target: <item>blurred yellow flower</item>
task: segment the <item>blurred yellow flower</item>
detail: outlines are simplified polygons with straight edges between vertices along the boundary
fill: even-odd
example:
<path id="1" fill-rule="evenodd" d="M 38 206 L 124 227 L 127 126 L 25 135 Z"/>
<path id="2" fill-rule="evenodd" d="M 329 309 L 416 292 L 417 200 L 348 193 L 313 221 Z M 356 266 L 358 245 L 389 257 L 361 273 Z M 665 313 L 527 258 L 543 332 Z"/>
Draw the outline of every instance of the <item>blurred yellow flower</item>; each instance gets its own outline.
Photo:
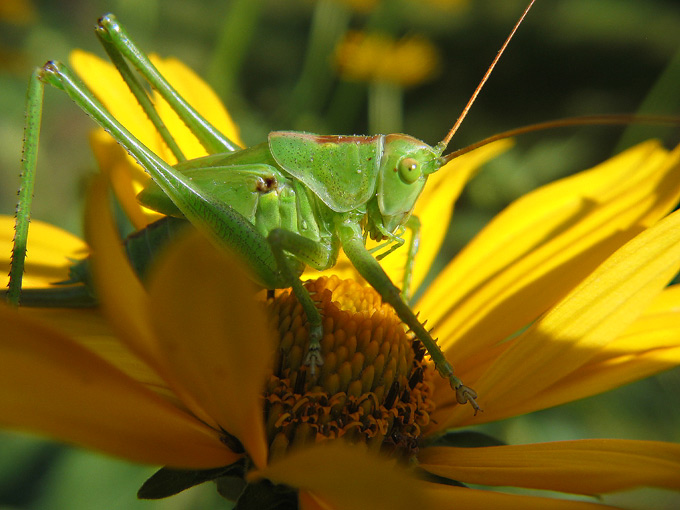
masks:
<path id="1" fill-rule="evenodd" d="M 24 25 L 33 22 L 36 17 L 36 10 L 32 0 L 3 0 L 0 4 L 0 21 L 17 25 Z"/>
<path id="2" fill-rule="evenodd" d="M 680 490 L 680 445 L 660 442 L 598 439 L 539 444 L 466 448 L 453 428 L 491 421 L 583 398 L 680 364 L 680 286 L 667 286 L 680 268 L 680 212 L 670 213 L 680 197 L 680 147 L 669 153 L 655 142 L 645 142 L 596 167 L 530 193 L 504 210 L 444 269 L 415 305 L 440 337 L 440 344 L 462 379 L 477 390 L 484 412 L 474 417 L 470 406 L 459 406 L 447 382 L 436 375 L 419 345 L 374 291 L 345 278 L 358 276 L 343 258 L 330 274 L 307 282 L 324 317 L 323 368 L 313 377 L 301 363 L 307 340 L 306 318 L 286 289 L 265 301 L 226 257 L 197 235 L 177 243 L 160 262 L 145 290 L 126 259 L 107 208 L 102 181 L 94 188 L 87 211 L 87 232 L 95 282 L 103 313 L 78 310 L 0 309 L 3 334 L 0 338 L 0 422 L 134 460 L 189 470 L 195 481 L 234 476 L 263 491 L 262 478 L 289 488 L 282 491 L 302 508 L 483 508 L 603 508 L 595 503 L 509 494 L 431 482 L 437 480 L 596 495 L 646 485 Z M 440 246 L 455 198 L 479 165 L 505 147 L 501 142 L 456 159 L 432 176 L 416 210 L 424 226 L 413 284 L 418 287 Z M 41 265 L 63 271 L 63 256 L 81 248 L 76 242 L 56 246 Z M 398 251 L 383 260 L 392 281 L 401 281 L 403 264 Z M 45 253 L 61 235 L 45 229 Z M 36 283 L 54 274 L 42 267 Z M 160 496 L 145 484 L 142 495 Z M 35 229 L 31 243 L 41 243 Z"/>
<path id="3" fill-rule="evenodd" d="M 345 80 L 372 82 L 385 82 L 407 87 L 415 86 L 433 77 L 438 70 L 439 56 L 436 47 L 423 36 L 407 36 L 397 40 L 386 34 L 350 31 L 338 45 L 335 52 L 334 61 L 338 72 Z"/>

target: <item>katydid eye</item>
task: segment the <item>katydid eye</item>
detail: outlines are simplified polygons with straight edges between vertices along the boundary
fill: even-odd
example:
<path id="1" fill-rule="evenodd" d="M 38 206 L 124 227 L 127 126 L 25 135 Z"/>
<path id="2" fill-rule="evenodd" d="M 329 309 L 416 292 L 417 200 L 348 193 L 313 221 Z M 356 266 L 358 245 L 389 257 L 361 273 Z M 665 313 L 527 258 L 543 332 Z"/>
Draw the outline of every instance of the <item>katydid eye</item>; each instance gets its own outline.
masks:
<path id="1" fill-rule="evenodd" d="M 408 184 L 415 182 L 421 175 L 420 164 L 416 159 L 412 158 L 405 158 L 400 161 L 398 165 L 398 169 L 399 175 L 402 181 Z"/>

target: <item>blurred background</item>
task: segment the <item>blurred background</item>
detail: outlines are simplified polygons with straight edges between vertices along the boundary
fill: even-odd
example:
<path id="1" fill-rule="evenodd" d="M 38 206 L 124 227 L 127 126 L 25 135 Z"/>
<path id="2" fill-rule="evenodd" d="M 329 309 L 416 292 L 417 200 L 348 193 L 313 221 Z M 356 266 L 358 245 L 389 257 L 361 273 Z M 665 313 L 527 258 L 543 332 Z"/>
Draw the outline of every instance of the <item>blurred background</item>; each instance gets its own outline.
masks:
<path id="1" fill-rule="evenodd" d="M 92 30 L 98 16 L 113 11 L 144 50 L 182 59 L 214 87 L 241 128 L 246 144 L 262 142 L 269 131 L 281 129 L 303 130 L 327 134 L 409 133 L 433 145 L 447 133 L 525 6 L 527 0 L 145 0 L 1 0 L 0 5 L 0 214 L 13 214 L 18 181 L 25 89 L 32 69 L 50 59 L 67 60 L 71 49 L 80 48 L 104 55 Z M 454 150 L 507 129 L 560 117 L 605 113 L 637 113 L 680 114 L 680 7 L 676 0 L 538 0 L 449 147 Z M 171 499 L 154 503 L 135 501 L 136 490 L 155 468 L 138 466 L 20 435 L 1 432 L 0 437 L 0 509 L 226 508 L 209 484 Z M 661 137 L 669 148 L 678 142 L 680 129 L 632 126 L 567 128 L 524 135 L 510 152 L 488 164 L 470 184 L 457 205 L 452 228 L 439 264 L 443 264 L 484 224 L 514 198 L 542 184 L 596 164 L 633 143 L 651 137 Z M 591 437 L 607 437 L 680 441 L 680 372 L 676 370 L 584 401 L 486 426 L 484 430 L 512 443 Z M 96 168 L 86 138 L 93 123 L 61 93 L 47 89 L 33 215 L 80 235 L 84 184 Z M 676 494 L 646 490 L 610 497 L 604 501 L 632 508 L 679 508 L 680 500 Z"/>

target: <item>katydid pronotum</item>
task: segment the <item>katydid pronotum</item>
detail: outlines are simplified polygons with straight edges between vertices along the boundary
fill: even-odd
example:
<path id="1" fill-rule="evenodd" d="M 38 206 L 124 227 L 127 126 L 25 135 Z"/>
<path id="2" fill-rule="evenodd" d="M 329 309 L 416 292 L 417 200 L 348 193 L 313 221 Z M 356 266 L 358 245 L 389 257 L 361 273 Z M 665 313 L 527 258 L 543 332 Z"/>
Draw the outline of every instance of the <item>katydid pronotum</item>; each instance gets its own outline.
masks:
<path id="1" fill-rule="evenodd" d="M 403 233 L 411 229 L 405 283 L 411 271 L 418 240 L 419 220 L 411 213 L 428 177 L 454 156 L 442 155 L 489 74 L 535 0 L 531 0 L 464 110 L 443 141 L 432 147 L 406 134 L 363 136 L 324 136 L 294 132 L 272 132 L 266 142 L 243 150 L 208 123 L 172 87 L 133 42 L 112 14 L 101 17 L 95 30 L 108 55 L 180 163 L 170 166 L 146 147 L 112 116 L 67 66 L 52 60 L 34 72 L 29 85 L 20 195 L 9 287 L 6 295 L 10 304 L 19 305 L 36 161 L 44 83 L 64 91 L 140 163 L 153 179 L 139 197 L 142 204 L 169 215 L 186 219 L 219 245 L 243 260 L 255 282 L 268 289 L 292 287 L 305 312 L 309 325 L 309 346 L 305 361 L 312 374 L 323 361 L 319 348 L 323 332 L 321 313 L 299 279 L 305 265 L 321 270 L 334 266 L 341 246 L 354 267 L 373 286 L 423 344 L 441 376 L 448 379 L 460 404 L 470 403 L 477 413 L 476 392 L 462 383 L 428 331 L 403 298 L 409 291 L 407 283 L 402 290 L 395 286 L 366 246 L 367 237 L 388 243 L 382 256 L 405 244 Z M 172 106 L 210 155 L 187 161 L 161 120 L 129 64 Z M 75 306 L 57 297 L 32 303 L 27 298 L 21 303 L 28 305 Z M 213 184 L 217 176 L 226 185 L 220 190 Z"/>

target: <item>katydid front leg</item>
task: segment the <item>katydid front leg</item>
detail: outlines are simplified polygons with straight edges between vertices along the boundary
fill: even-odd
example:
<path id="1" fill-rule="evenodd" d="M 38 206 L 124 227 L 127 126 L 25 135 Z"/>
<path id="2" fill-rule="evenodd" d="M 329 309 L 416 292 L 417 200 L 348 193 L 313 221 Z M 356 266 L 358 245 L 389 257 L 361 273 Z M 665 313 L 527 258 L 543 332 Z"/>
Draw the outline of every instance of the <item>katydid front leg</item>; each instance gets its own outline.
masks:
<path id="1" fill-rule="evenodd" d="M 403 300 L 407 303 L 409 303 L 411 296 L 412 275 L 415 261 L 415 257 L 419 248 L 421 223 L 417 216 L 412 215 L 408 220 L 405 226 L 411 231 L 411 237 L 408 246 L 407 258 L 404 270 L 402 284 L 402 290 L 401 292 Z"/>
<path id="2" fill-rule="evenodd" d="M 354 266 L 370 285 L 378 291 L 385 302 L 389 303 L 395 310 L 400 319 L 411 329 L 426 348 L 437 370 L 441 376 L 449 380 L 451 386 L 456 392 L 457 401 L 461 404 L 470 403 L 476 412 L 481 409 L 476 402 L 477 395 L 475 391 L 462 383 L 460 379 L 454 375 L 452 366 L 446 359 L 434 340 L 402 298 L 399 290 L 391 281 L 380 265 L 364 246 L 360 223 L 351 212 L 340 216 L 336 221 L 336 228 L 343 250 Z"/>
<path id="3" fill-rule="evenodd" d="M 309 326 L 309 340 L 307 352 L 304 363 L 309 366 L 311 375 L 315 375 L 317 366 L 323 365 L 323 359 L 321 353 L 321 341 L 323 337 L 323 327 L 321 315 L 309 293 L 304 287 L 300 279 L 294 272 L 290 261 L 285 252 L 290 253 L 307 264 L 317 269 L 323 269 L 332 266 L 337 255 L 337 247 L 330 243 L 326 244 L 313 241 L 299 234 L 279 228 L 271 231 L 267 238 L 270 244 L 280 271 L 287 284 L 292 287 L 294 293 L 304 310 Z"/>

